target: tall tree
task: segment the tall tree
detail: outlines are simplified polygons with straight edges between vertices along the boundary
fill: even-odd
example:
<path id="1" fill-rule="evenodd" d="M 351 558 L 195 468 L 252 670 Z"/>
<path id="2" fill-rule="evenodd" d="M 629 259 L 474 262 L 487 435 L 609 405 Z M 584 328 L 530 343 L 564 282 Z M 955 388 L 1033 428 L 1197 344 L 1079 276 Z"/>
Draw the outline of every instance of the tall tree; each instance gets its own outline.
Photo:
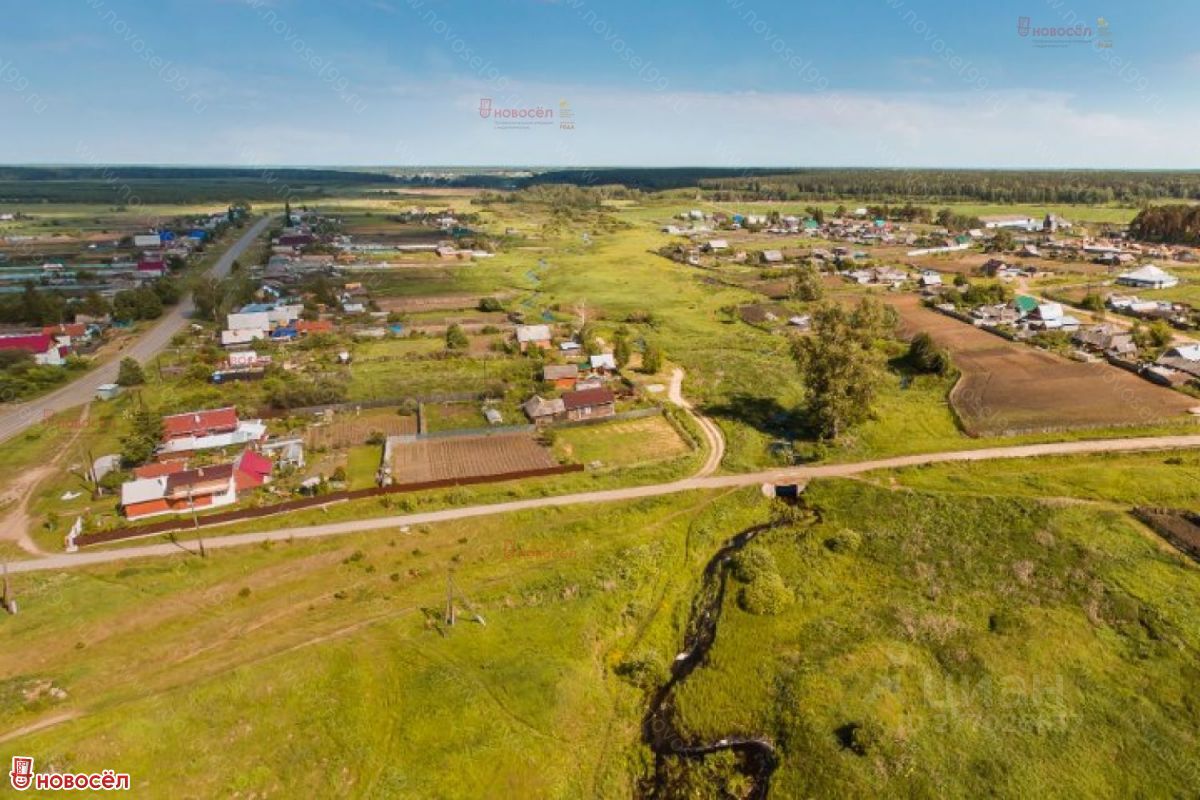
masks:
<path id="1" fill-rule="evenodd" d="M 839 305 L 823 305 L 812 314 L 812 335 L 796 338 L 793 348 L 793 354 L 803 374 L 808 402 L 808 410 L 815 428 L 822 438 L 837 439 L 849 427 L 868 419 L 884 373 L 885 356 L 876 346 L 876 341 L 894 329 L 894 311 L 871 298 L 864 298 L 852 312 Z"/>

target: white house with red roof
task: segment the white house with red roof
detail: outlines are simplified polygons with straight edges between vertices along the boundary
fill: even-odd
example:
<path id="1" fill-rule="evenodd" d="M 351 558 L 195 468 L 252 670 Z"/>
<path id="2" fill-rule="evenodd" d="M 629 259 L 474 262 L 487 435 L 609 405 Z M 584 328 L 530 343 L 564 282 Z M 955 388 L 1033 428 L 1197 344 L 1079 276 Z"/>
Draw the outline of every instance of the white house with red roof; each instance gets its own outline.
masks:
<path id="1" fill-rule="evenodd" d="M 260 442 L 266 438 L 266 425 L 260 420 L 239 420 L 235 406 L 210 410 L 189 412 L 163 417 L 164 438 L 159 453 L 178 453 Z"/>
<path id="2" fill-rule="evenodd" d="M 30 353 L 38 365 L 61 366 L 65 363 L 64 354 L 66 348 L 57 342 L 55 338 L 45 333 L 36 334 L 18 334 L 0 335 L 0 350 L 19 351 Z"/>

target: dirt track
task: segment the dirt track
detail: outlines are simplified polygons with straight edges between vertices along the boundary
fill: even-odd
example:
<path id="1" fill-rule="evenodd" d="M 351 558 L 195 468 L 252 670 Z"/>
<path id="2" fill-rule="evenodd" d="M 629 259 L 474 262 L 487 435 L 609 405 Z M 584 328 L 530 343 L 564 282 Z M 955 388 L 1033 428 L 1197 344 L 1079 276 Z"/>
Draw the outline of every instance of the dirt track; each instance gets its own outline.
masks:
<path id="1" fill-rule="evenodd" d="M 1012 342 L 922 306 L 916 296 L 906 295 L 888 299 L 900 314 L 906 334 L 924 331 L 949 350 L 962 376 L 950 398 L 965 428 L 973 435 L 996 435 L 1095 427 L 1150 425 L 1182 416 L 1199 402 L 1108 364 L 1076 362 L 1026 345 Z"/>

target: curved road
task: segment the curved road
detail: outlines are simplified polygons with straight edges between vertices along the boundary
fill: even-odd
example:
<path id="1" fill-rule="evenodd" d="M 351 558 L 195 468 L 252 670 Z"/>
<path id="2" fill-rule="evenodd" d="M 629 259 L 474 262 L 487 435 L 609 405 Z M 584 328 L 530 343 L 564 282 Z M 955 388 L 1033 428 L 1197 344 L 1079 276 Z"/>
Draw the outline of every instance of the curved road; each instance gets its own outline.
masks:
<path id="1" fill-rule="evenodd" d="M 749 486 L 765 483 L 804 483 L 817 477 L 847 477 L 871 471 L 926 464 L 1049 456 L 1200 448 L 1200 435 L 1171 436 L 1064 442 L 913 455 L 851 463 L 789 468 L 736 475 L 696 477 L 668 483 L 522 500 L 412 514 L 280 529 L 274 531 L 205 537 L 206 550 L 258 544 L 262 542 L 321 537 L 502 514 L 549 507 L 622 501 L 689 491 Z M 113 550 L 56 555 L 8 563 L 9 573 L 57 570 L 142 558 L 176 555 L 181 552 L 178 544 L 164 543 Z"/>
<path id="2" fill-rule="evenodd" d="M 113 356 L 108 362 L 90 370 L 79 378 L 47 395 L 3 409 L 0 413 L 0 442 L 5 441 L 44 419 L 76 406 L 90 402 L 101 384 L 115 382 L 120 359 Z M 147 331 L 119 354 L 121 358 L 131 357 L 144 364 L 168 345 L 173 336 L 187 324 L 187 320 L 193 309 L 190 295 L 164 314 L 157 324 Z M 254 223 L 236 242 L 223 253 L 207 274 L 220 279 L 228 274 L 234 261 L 266 230 L 273 218 L 267 216 Z"/>

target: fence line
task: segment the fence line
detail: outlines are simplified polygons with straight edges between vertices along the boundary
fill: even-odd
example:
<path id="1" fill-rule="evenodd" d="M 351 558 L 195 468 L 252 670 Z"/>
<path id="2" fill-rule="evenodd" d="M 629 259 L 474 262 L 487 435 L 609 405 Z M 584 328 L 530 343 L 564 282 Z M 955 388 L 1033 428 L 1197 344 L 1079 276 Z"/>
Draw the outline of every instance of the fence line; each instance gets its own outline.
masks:
<path id="1" fill-rule="evenodd" d="M 186 518 L 175 518 L 135 528 L 126 528 L 81 535 L 76 539 L 76 544 L 81 547 L 170 532 L 188 530 L 197 526 L 202 528 L 276 515 L 293 511 L 315 508 L 348 501 L 399 493 L 407 493 L 459 486 L 486 484 L 528 478 L 553 476 L 584 471 L 582 464 L 568 464 L 551 467 L 479 476 L 474 476 L 338 492 L 293 500 L 268 506 L 249 508 L 197 517 L 194 522 Z"/>

